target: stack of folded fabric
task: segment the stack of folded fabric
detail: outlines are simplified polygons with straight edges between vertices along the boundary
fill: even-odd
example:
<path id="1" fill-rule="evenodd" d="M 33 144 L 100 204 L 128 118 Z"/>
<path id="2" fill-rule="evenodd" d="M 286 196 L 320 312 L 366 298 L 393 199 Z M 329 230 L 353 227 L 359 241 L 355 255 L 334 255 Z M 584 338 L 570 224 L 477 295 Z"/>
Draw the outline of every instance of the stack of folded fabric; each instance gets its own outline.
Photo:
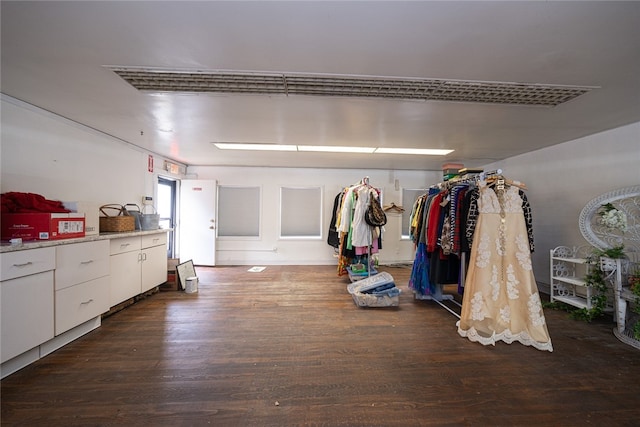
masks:
<path id="1" fill-rule="evenodd" d="M 348 285 L 348 291 L 352 296 L 357 306 L 364 307 L 378 307 L 399 306 L 399 301 L 400 289 L 396 287 L 393 277 L 388 272 L 381 272 Z"/>

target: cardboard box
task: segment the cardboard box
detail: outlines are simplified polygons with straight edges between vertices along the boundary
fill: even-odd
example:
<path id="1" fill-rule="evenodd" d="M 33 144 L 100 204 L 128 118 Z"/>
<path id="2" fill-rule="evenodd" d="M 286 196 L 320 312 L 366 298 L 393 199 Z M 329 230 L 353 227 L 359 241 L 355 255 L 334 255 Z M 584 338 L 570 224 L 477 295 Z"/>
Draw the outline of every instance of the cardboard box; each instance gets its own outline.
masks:
<path id="1" fill-rule="evenodd" d="M 180 263 L 179 259 L 172 258 L 168 258 L 167 269 L 167 281 L 158 288 L 162 291 L 176 291 L 180 290 L 178 281 L 177 276 L 176 267 Z"/>
<path id="2" fill-rule="evenodd" d="M 460 169 L 464 168 L 464 164 L 458 163 L 445 163 L 442 165 L 442 169 L 443 171 L 448 170 L 453 170 L 457 172 Z"/>
<path id="3" fill-rule="evenodd" d="M 177 275 L 175 271 L 173 272 L 168 272 L 167 276 L 167 281 L 159 286 L 160 291 L 176 291 L 180 290 L 179 285 L 177 279 Z"/>
<path id="4" fill-rule="evenodd" d="M 15 238 L 20 238 L 24 241 L 37 240 L 52 240 L 81 237 L 85 237 L 85 219 L 84 215 L 75 213 L 6 213 L 1 215 L 1 240 L 9 240 Z"/>
<path id="5" fill-rule="evenodd" d="M 99 211 L 100 205 L 94 202 L 78 201 L 72 201 L 70 202 L 63 202 L 64 207 L 75 213 L 84 214 L 85 220 L 85 235 L 99 235 Z"/>
<path id="6" fill-rule="evenodd" d="M 178 266 L 180 264 L 180 260 L 175 258 L 168 258 L 167 269 L 168 272 L 175 272 L 177 268 L 177 264 Z"/>

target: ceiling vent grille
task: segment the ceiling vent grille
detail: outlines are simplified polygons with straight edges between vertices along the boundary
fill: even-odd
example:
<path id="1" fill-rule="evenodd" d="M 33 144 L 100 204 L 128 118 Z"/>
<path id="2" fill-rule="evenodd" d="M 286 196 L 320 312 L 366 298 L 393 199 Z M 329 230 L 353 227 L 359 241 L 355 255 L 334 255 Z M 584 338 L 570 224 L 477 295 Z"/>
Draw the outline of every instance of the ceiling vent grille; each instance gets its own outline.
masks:
<path id="1" fill-rule="evenodd" d="M 111 67 L 113 71 L 138 90 L 152 92 L 217 93 L 303 95 L 400 99 L 430 101 L 428 100 L 542 106 L 554 106 L 566 102 L 592 90 L 595 87 L 499 82 L 467 81 L 458 80 L 369 77 L 333 75 L 317 75 L 238 72 L 188 72 L 133 68 Z"/>

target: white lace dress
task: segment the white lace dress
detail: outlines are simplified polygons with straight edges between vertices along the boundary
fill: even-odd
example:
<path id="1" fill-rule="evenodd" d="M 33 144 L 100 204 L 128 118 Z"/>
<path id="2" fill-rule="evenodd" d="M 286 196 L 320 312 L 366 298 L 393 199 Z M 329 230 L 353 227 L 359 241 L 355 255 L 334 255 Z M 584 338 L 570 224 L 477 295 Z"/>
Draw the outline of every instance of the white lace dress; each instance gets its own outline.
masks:
<path id="1" fill-rule="evenodd" d="M 493 345 L 500 340 L 509 343 L 516 342 L 542 350 L 553 351 L 540 298 L 531 265 L 531 254 L 519 190 L 514 186 L 507 187 L 503 190 L 495 190 L 482 182 L 479 184 L 478 217 L 474 235 L 465 286 L 460 320 L 457 324 L 458 332 L 461 336 L 484 345 Z"/>

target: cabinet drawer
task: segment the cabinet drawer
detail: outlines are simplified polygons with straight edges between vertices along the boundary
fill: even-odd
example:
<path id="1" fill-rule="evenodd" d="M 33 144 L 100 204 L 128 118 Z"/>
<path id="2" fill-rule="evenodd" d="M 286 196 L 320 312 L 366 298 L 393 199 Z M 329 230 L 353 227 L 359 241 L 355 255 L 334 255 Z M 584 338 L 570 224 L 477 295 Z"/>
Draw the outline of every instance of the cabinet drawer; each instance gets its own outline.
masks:
<path id="1" fill-rule="evenodd" d="M 55 247 L 48 247 L 21 251 L 9 252 L 0 254 L 1 263 L 0 280 L 6 280 L 38 273 L 55 269 Z"/>
<path id="2" fill-rule="evenodd" d="M 110 254 L 113 255 L 133 251 L 137 251 L 141 249 L 141 241 L 140 237 L 128 237 L 124 238 L 110 239 Z"/>
<path id="3" fill-rule="evenodd" d="M 142 248 L 147 248 L 162 245 L 167 243 L 167 233 L 159 233 L 157 234 L 153 234 L 141 236 L 142 244 Z"/>
<path id="4" fill-rule="evenodd" d="M 55 290 L 58 290 L 104 276 L 109 275 L 109 242 L 106 240 L 66 245 L 62 245 L 56 248 Z"/>
<path id="5" fill-rule="evenodd" d="M 109 310 L 109 277 L 105 276 L 97 279 L 66 288 L 55 292 L 55 334 L 58 335 Z"/>
<path id="6" fill-rule="evenodd" d="M 28 276 L 0 282 L 0 335 L 1 339 L 0 354 L 0 362 L 2 363 L 53 338 L 54 334 L 54 318 L 53 271 L 48 271 Z"/>

